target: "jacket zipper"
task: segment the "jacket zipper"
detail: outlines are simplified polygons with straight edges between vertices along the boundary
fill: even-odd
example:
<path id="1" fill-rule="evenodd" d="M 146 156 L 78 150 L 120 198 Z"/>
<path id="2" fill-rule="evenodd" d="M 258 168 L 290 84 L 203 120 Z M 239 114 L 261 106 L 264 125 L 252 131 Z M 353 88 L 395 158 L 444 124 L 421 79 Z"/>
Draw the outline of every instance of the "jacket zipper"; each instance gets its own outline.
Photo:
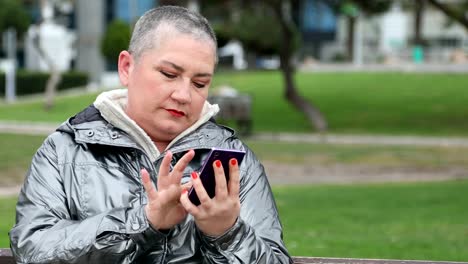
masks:
<path id="1" fill-rule="evenodd" d="M 149 159 L 143 151 L 136 149 L 133 152 L 134 157 L 138 168 L 142 168 L 140 160 L 138 157 L 138 152 L 140 151 L 142 156 L 143 156 L 149 160 Z M 168 240 L 166 236 L 164 239 L 163 251 L 161 261 L 160 263 L 165 263 L 165 261 L 168 251 Z M 140 185 L 140 189 L 142 189 L 139 196 L 140 204 L 143 204 L 143 192 L 145 192 L 143 184 L 141 184 Z M 151 171 L 153 171 L 154 173 L 155 168 L 153 163 L 151 162 L 148 163 L 151 164 Z M 150 178 L 151 180 L 151 175 Z M 140 182 L 141 183 L 141 179 Z"/>

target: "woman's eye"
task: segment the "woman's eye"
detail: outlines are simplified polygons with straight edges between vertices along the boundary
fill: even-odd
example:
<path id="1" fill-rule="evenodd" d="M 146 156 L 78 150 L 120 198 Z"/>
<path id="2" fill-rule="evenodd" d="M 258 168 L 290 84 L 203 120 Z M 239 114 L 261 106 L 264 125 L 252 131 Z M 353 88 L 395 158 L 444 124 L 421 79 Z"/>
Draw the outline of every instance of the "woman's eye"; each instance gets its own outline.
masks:
<path id="1" fill-rule="evenodd" d="M 195 83 L 193 83 L 195 87 L 200 88 L 206 87 L 205 86 L 205 84 L 201 83 L 193 82 Z"/>
<path id="2" fill-rule="evenodd" d="M 168 78 L 173 79 L 177 77 L 175 74 L 172 74 L 164 71 L 160 71 L 162 74 Z"/>

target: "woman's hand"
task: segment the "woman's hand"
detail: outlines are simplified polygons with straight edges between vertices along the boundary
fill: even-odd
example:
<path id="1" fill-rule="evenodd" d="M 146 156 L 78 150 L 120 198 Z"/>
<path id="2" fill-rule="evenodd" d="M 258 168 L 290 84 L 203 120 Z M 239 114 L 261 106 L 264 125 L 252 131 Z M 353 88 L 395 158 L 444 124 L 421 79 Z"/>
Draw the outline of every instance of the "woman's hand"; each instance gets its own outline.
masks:
<path id="1" fill-rule="evenodd" d="M 239 186 L 239 167 L 236 159 L 231 159 L 229 163 L 229 184 L 226 180 L 221 162 L 218 160 L 213 163 L 213 167 L 215 172 L 216 185 L 214 198 L 211 199 L 204 188 L 196 172 L 192 172 L 192 180 L 194 188 L 201 203 L 198 207 L 191 203 L 185 190 L 181 196 L 180 201 L 184 208 L 188 212 L 194 217 L 197 227 L 206 235 L 217 237 L 223 234 L 234 225 L 240 213 Z"/>
<path id="2" fill-rule="evenodd" d="M 154 229 L 169 229 L 180 222 L 186 217 L 187 213 L 184 208 L 180 203 L 180 198 L 181 192 L 186 189 L 180 184 L 182 175 L 185 169 L 194 156 L 194 151 L 190 150 L 178 161 L 171 172 L 169 168 L 172 157 L 172 154 L 169 150 L 164 157 L 160 167 L 158 179 L 157 183 L 158 189 L 156 190 L 149 176 L 148 172 L 144 169 L 141 170 L 142 181 L 148 197 L 148 203 L 145 207 L 146 216 L 149 222 Z"/>

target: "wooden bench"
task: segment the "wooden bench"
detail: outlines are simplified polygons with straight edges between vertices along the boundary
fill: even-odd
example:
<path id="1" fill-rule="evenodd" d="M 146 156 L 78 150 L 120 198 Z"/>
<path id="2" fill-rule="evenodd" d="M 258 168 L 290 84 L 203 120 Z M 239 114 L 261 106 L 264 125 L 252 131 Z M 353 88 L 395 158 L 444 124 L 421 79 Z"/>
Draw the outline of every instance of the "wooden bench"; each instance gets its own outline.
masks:
<path id="1" fill-rule="evenodd" d="M 394 260 L 372 259 L 359 259 L 337 258 L 330 258 L 308 257 L 294 257 L 294 264 L 308 264 L 312 263 L 321 264 L 463 264 L 461 263 L 468 264 L 468 262 L 457 262 L 435 261 L 424 261 L 402 260 Z M 13 264 L 15 263 L 10 250 L 11 249 L 0 249 L 0 264 Z"/>
<path id="2" fill-rule="evenodd" d="M 238 94 L 233 96 L 212 95 L 208 97 L 208 101 L 213 104 L 218 104 L 220 108 L 220 111 L 215 118 L 220 122 L 233 121 L 235 122 L 237 126 L 236 129 L 240 135 L 247 135 L 251 134 L 252 130 L 252 115 L 251 111 L 252 105 L 252 100 L 251 96 L 244 94 Z"/>

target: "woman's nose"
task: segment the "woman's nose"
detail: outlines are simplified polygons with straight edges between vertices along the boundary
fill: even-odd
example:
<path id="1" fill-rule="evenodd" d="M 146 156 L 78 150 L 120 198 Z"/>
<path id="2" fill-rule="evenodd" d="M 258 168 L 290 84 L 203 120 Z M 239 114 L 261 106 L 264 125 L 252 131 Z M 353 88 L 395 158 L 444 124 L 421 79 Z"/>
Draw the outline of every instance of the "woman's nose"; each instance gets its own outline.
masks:
<path id="1" fill-rule="evenodd" d="M 191 96 L 190 92 L 191 92 L 190 82 L 188 82 L 182 81 L 180 84 L 175 87 L 171 97 L 175 100 L 182 104 L 186 104 L 191 102 Z"/>

